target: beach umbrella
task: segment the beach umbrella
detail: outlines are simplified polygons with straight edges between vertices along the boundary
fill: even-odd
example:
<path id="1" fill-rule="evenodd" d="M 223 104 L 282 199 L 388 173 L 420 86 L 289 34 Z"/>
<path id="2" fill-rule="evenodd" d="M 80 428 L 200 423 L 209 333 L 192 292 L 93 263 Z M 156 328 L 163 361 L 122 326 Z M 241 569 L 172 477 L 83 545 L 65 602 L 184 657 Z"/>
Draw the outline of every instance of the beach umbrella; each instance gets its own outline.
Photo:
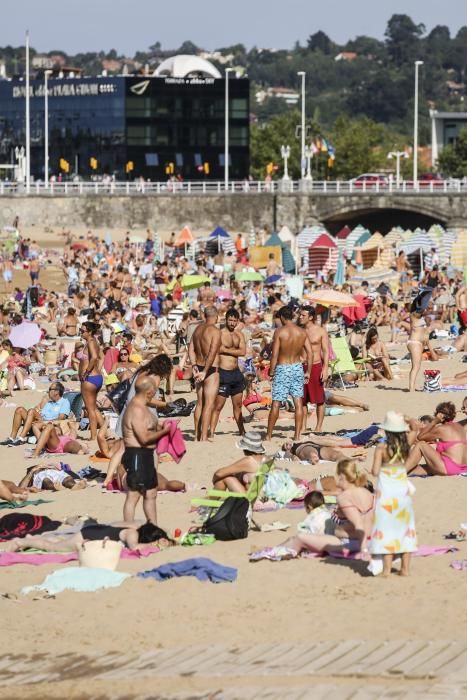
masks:
<path id="1" fill-rule="evenodd" d="M 13 327 L 8 337 L 14 347 L 25 349 L 27 349 L 37 344 L 41 338 L 42 333 L 40 327 L 35 323 L 28 321 L 24 321 L 18 325 Z"/>
<path id="2" fill-rule="evenodd" d="M 263 276 L 258 272 L 251 272 L 245 271 L 247 272 L 236 272 L 235 277 L 236 281 L 243 282 L 264 282 Z"/>
<path id="3" fill-rule="evenodd" d="M 175 247 L 182 247 L 183 245 L 187 245 L 192 243 L 194 239 L 193 235 L 189 227 L 185 226 L 178 235 L 175 240 Z"/>
<path id="4" fill-rule="evenodd" d="M 265 285 L 273 285 L 277 283 L 278 281 L 282 279 L 282 275 L 278 274 L 277 274 L 267 277 L 264 281 Z"/>
<path id="5" fill-rule="evenodd" d="M 213 239 L 214 238 L 227 238 L 231 237 L 229 235 L 222 227 L 219 226 L 214 229 L 214 231 L 210 234 L 209 238 Z"/>
<path id="6" fill-rule="evenodd" d="M 228 289 L 218 289 L 220 290 L 216 290 L 216 297 L 222 300 L 228 300 L 232 299 L 232 292 Z"/>
<path id="7" fill-rule="evenodd" d="M 88 245 L 85 243 L 75 243 L 71 245 L 71 250 L 78 251 L 82 250 L 80 251 L 88 250 Z"/>
<path id="8" fill-rule="evenodd" d="M 348 307 L 356 307 L 360 305 L 351 295 L 331 289 L 319 289 L 310 293 L 308 296 L 309 301 L 325 306 Z"/>
<path id="9" fill-rule="evenodd" d="M 183 275 L 181 282 L 182 289 L 185 291 L 202 287 L 205 283 L 210 281 L 208 277 L 199 275 Z M 175 285 L 176 280 L 172 280 L 167 286 L 167 292 L 172 291 Z"/>

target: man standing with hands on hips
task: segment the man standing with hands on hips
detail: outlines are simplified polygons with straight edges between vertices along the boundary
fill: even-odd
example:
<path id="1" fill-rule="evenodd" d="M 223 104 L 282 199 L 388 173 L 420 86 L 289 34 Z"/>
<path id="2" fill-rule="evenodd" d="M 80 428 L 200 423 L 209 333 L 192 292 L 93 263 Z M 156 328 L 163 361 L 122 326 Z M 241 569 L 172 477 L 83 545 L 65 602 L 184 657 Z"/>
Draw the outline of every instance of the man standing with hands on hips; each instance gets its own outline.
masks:
<path id="1" fill-rule="evenodd" d="M 311 344 L 312 356 L 312 365 L 308 365 L 309 373 L 309 380 L 304 389 L 304 403 L 303 430 L 306 430 L 307 410 L 307 403 L 316 404 L 317 421 L 315 430 L 319 433 L 322 429 L 325 412 L 325 393 L 324 386 L 328 376 L 329 368 L 329 340 L 327 332 L 324 328 L 316 323 L 316 313 L 314 308 L 310 306 L 304 306 L 300 308 L 298 319 L 299 325 L 304 329 Z"/>

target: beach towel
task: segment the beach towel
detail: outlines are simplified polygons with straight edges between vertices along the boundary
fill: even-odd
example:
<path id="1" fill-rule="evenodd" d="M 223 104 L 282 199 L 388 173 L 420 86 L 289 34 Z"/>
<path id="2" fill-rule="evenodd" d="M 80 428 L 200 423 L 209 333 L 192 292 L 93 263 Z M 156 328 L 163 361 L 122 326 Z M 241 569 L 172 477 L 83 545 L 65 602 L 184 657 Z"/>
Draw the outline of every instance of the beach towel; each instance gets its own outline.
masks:
<path id="1" fill-rule="evenodd" d="M 330 554 L 326 552 L 321 552 L 303 551 L 298 555 L 296 551 L 283 545 L 279 545 L 274 547 L 267 547 L 249 554 L 249 560 L 254 562 L 266 559 L 273 561 L 279 561 L 285 559 L 297 558 L 298 557 L 307 559 L 322 558 L 329 556 L 336 558 L 358 560 L 362 560 L 362 554 L 358 552 L 351 552 L 347 549 L 340 552 L 333 552 Z M 412 555 L 423 557 L 437 555 L 442 555 L 458 551 L 457 547 L 421 545 Z M 373 575 L 377 575 L 382 572 L 383 565 L 380 557 L 374 556 L 369 564 L 368 569 Z"/>
<path id="2" fill-rule="evenodd" d="M 61 553 L 39 552 L 37 550 L 33 552 L 0 552 L 0 567 L 18 564 L 27 564 L 36 566 L 50 563 L 59 564 L 68 562 L 78 560 L 78 552 Z M 134 559 L 145 558 L 162 550 L 156 546 L 149 546 L 138 550 L 121 549 L 120 559 Z"/>
<path id="3" fill-rule="evenodd" d="M 28 500 L 20 502 L 0 502 L 0 509 L 14 509 L 23 508 L 27 506 L 34 505 L 34 506 L 42 504 L 51 502 L 50 500 L 39 499 L 35 500 Z"/>
<path id="4" fill-rule="evenodd" d="M 170 426 L 170 433 L 162 437 L 158 442 L 156 448 L 157 455 L 165 454 L 169 454 L 174 460 L 178 464 L 186 452 L 186 448 L 182 434 L 178 426 L 177 420 L 169 420 L 164 423 Z"/>
<path id="5" fill-rule="evenodd" d="M 462 559 L 464 560 L 455 560 L 450 563 L 450 567 L 454 568 L 455 570 L 462 571 L 467 570 L 467 559 Z"/>
<path id="6" fill-rule="evenodd" d="M 46 516 L 38 516 L 26 513 L 16 513 L 12 514 L 8 514 L 0 518 L 0 541 L 7 541 L 17 537 L 22 538 L 29 534 L 40 534 L 46 532 L 54 531 L 58 529 L 62 523 L 59 521 L 54 521 Z"/>
<path id="7" fill-rule="evenodd" d="M 138 573 L 137 576 L 143 578 L 152 578 L 158 581 L 164 581 L 172 578 L 186 576 L 194 576 L 200 581 L 210 581 L 214 583 L 229 582 L 235 581 L 237 577 L 237 569 L 219 564 L 207 558 L 198 557 L 170 563 L 161 566 L 156 568 Z"/>
<path id="8" fill-rule="evenodd" d="M 44 591 L 52 595 L 57 594 L 66 590 L 72 590 L 82 592 L 90 592 L 106 588 L 111 588 L 120 586 L 131 574 L 113 571 L 105 569 L 81 567 L 68 567 L 56 571 L 46 577 L 43 583 L 35 586 L 28 586 L 21 589 L 21 593 L 26 594 L 37 590 Z"/>

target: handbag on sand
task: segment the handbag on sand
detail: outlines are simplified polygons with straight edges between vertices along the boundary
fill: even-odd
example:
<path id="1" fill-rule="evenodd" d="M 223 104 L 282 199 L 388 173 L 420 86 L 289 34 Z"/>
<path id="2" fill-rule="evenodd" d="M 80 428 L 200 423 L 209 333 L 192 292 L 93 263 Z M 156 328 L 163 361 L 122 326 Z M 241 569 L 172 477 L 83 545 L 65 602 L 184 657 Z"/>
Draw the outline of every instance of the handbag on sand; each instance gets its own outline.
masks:
<path id="1" fill-rule="evenodd" d="M 441 390 L 441 371 L 433 369 L 429 369 L 424 371 L 424 384 L 423 391 L 428 392 L 433 392 Z"/>
<path id="2" fill-rule="evenodd" d="M 115 571 L 117 568 L 123 544 L 106 538 L 101 540 L 84 541 L 77 545 L 79 561 L 81 567 L 100 568 L 107 569 Z"/>

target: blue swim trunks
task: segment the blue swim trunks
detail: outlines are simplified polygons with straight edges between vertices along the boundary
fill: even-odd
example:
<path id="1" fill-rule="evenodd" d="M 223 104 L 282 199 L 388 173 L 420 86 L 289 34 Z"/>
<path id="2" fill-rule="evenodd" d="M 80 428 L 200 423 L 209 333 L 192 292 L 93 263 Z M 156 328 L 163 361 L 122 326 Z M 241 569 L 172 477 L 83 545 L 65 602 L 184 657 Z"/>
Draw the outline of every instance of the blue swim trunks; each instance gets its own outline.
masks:
<path id="1" fill-rule="evenodd" d="M 304 371 L 301 363 L 293 364 L 281 364 L 276 367 L 272 384 L 272 401 L 286 401 L 289 396 L 303 398 L 304 390 Z"/>

